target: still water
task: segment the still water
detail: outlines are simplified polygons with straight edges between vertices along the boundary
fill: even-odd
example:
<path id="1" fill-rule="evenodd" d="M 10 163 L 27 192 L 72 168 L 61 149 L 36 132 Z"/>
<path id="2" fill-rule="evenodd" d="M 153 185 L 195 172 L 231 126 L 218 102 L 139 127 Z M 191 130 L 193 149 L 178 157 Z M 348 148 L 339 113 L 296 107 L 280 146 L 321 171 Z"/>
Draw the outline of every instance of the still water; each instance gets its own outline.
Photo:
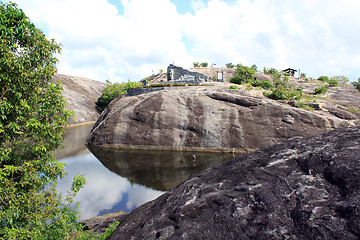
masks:
<path id="1" fill-rule="evenodd" d="M 60 181 L 58 185 L 58 191 L 64 194 L 69 190 L 74 176 L 84 174 L 86 178 L 87 182 L 85 186 L 78 194 L 74 200 L 79 203 L 79 210 L 82 214 L 81 219 L 86 219 L 104 214 L 120 211 L 129 212 L 146 202 L 153 200 L 168 190 L 170 190 L 196 173 L 209 167 L 232 159 L 234 156 L 230 154 L 162 152 L 156 151 L 122 150 L 115 150 L 94 148 L 90 150 L 85 146 L 85 142 L 93 125 L 85 125 L 68 128 L 64 135 L 64 149 L 54 155 L 58 160 L 67 164 L 65 168 L 68 174 L 66 178 Z"/>

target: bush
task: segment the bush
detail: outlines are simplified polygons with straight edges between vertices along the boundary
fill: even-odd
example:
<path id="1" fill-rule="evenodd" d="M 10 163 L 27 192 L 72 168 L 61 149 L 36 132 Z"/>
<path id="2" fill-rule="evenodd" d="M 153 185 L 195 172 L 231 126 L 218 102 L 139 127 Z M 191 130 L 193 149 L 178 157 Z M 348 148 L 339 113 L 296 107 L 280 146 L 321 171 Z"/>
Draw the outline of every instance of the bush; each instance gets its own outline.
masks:
<path id="1" fill-rule="evenodd" d="M 275 86 L 268 80 L 263 81 L 257 80 L 256 80 L 251 83 L 253 85 L 251 86 L 257 87 L 261 87 L 265 89 L 269 89 Z"/>
<path id="2" fill-rule="evenodd" d="M 208 62 L 204 62 L 200 64 L 202 66 L 200 67 L 207 68 L 208 66 Z"/>
<path id="3" fill-rule="evenodd" d="M 325 87 L 320 87 L 315 89 L 315 94 L 323 94 L 327 92 L 327 88 Z"/>
<path id="4" fill-rule="evenodd" d="M 264 92 L 264 95 L 269 98 L 276 100 L 285 100 L 287 99 L 286 94 L 286 90 L 282 88 L 277 88 L 272 90 L 272 93 Z"/>
<path id="5" fill-rule="evenodd" d="M 240 88 L 236 85 L 232 85 L 228 88 L 231 89 L 238 89 Z"/>
<path id="6" fill-rule="evenodd" d="M 229 63 L 225 64 L 226 68 L 233 68 L 236 66 L 232 63 Z"/>
<path id="7" fill-rule="evenodd" d="M 289 101 L 300 100 L 302 96 L 302 92 L 301 92 L 297 90 L 289 90 L 283 87 L 279 87 L 272 90 L 272 93 L 270 93 L 264 92 L 264 95 L 269 98 L 276 100 L 287 100 Z"/>
<path id="8" fill-rule="evenodd" d="M 329 77 L 327 76 L 321 76 L 317 79 L 320 81 L 324 82 L 328 82 L 329 81 Z"/>
<path id="9" fill-rule="evenodd" d="M 194 69 L 195 68 L 199 68 L 200 67 L 200 63 L 198 62 L 193 62 Z"/>
<path id="10" fill-rule="evenodd" d="M 109 103 L 121 95 L 133 88 L 140 87 L 142 86 L 142 84 L 137 82 L 130 82 L 126 83 L 120 83 L 108 84 L 105 88 L 102 93 L 102 96 L 98 99 L 96 103 L 97 108 L 101 113 L 107 107 Z"/>
<path id="11" fill-rule="evenodd" d="M 331 87 L 335 87 L 339 85 L 339 81 L 337 79 L 333 78 L 332 77 L 329 81 L 328 79 L 328 86 Z"/>
<path id="12" fill-rule="evenodd" d="M 349 86 L 350 85 L 350 81 L 347 77 L 343 76 L 333 76 L 332 79 L 334 79 L 338 81 L 339 85 L 345 86 Z"/>
<path id="13" fill-rule="evenodd" d="M 326 76 L 322 76 L 317 79 L 323 82 L 328 83 L 328 87 L 335 87 L 339 85 L 339 80 L 345 84 L 346 84 L 346 78 L 341 76 L 336 76 L 330 79 L 328 79 L 330 78 Z"/>
<path id="14" fill-rule="evenodd" d="M 243 82 L 243 78 L 242 80 L 239 76 L 235 76 L 233 77 L 229 80 L 231 84 L 232 83 L 237 84 L 242 84 Z"/>
<path id="15" fill-rule="evenodd" d="M 360 90 L 360 79 L 359 77 L 357 82 L 352 82 L 352 84 L 359 92 Z"/>
<path id="16" fill-rule="evenodd" d="M 266 67 L 263 68 L 263 72 L 264 74 L 273 75 L 275 73 L 279 73 L 277 72 L 279 71 L 274 68 L 267 69 Z"/>

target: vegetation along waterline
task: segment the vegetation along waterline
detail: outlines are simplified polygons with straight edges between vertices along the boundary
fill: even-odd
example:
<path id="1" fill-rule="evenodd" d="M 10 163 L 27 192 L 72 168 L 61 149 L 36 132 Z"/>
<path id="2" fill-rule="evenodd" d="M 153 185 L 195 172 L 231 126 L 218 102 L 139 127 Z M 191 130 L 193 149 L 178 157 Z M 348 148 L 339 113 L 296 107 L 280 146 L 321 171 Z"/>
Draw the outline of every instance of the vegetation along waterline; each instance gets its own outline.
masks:
<path id="1" fill-rule="evenodd" d="M 67 206 L 85 183 L 85 178 L 81 176 L 76 177 L 67 195 L 63 197 L 56 192 L 57 179 L 65 177 L 64 165 L 54 160 L 53 152 L 61 147 L 62 133 L 67 120 L 72 116 L 71 112 L 65 110 L 66 102 L 61 92 L 62 88 L 60 82 L 52 83 L 52 78 L 56 71 L 57 60 L 54 55 L 60 53 L 61 47 L 53 40 L 47 40 L 43 33 L 30 22 L 23 11 L 17 8 L 16 4 L 0 2 L 0 24 L 1 28 L 0 49 L 0 120 L 0 168 L 0 239 L 50 239 L 103 237 L 91 232 L 84 232 L 78 221 L 78 214 L 76 209 Z"/>

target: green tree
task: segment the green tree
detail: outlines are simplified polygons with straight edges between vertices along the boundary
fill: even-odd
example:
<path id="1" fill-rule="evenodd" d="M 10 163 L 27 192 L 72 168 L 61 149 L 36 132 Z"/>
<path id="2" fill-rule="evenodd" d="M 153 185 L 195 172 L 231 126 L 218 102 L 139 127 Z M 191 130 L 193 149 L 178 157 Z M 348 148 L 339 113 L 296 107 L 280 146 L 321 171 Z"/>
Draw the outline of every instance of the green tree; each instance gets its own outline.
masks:
<path id="1" fill-rule="evenodd" d="M 357 82 L 352 82 L 352 84 L 359 92 L 360 90 L 360 79 L 359 77 Z"/>
<path id="2" fill-rule="evenodd" d="M 333 79 L 337 81 L 339 85 L 346 86 L 350 85 L 350 81 L 347 77 L 343 76 L 334 76 L 330 79 Z"/>
<path id="3" fill-rule="evenodd" d="M 242 64 L 238 64 L 236 67 L 236 78 L 241 80 L 240 81 L 241 83 L 251 81 L 254 79 L 254 76 L 256 72 L 256 69 L 252 67 L 243 66 Z M 235 81 L 234 83 L 236 83 Z"/>
<path id="4" fill-rule="evenodd" d="M 207 68 L 208 66 L 208 62 L 204 62 L 200 64 L 201 66 L 202 67 Z"/>
<path id="5" fill-rule="evenodd" d="M 330 78 L 332 79 L 328 80 L 328 82 L 327 82 L 329 87 L 335 87 L 339 85 L 339 81 L 335 78 Z"/>
<path id="6" fill-rule="evenodd" d="M 257 66 L 258 65 L 254 64 L 250 67 L 255 70 L 256 73 L 257 71 Z"/>
<path id="7" fill-rule="evenodd" d="M 229 63 L 225 64 L 226 68 L 233 68 L 236 66 L 232 63 Z"/>
<path id="8" fill-rule="evenodd" d="M 141 83 L 133 82 L 128 81 L 130 82 L 126 83 L 119 83 L 109 84 L 103 89 L 101 98 L 99 97 L 96 103 L 97 108 L 101 113 L 109 104 L 109 103 L 121 95 L 132 89 L 132 88 L 141 87 L 142 85 Z"/>
<path id="9" fill-rule="evenodd" d="M 199 68 L 200 67 L 200 63 L 198 62 L 193 62 L 194 69 L 195 68 Z"/>
<path id="10" fill-rule="evenodd" d="M 327 76 L 321 76 L 317 79 L 320 81 L 324 82 L 328 82 L 329 81 L 329 77 Z"/>
<path id="11" fill-rule="evenodd" d="M 55 190 L 58 179 L 66 175 L 63 164 L 54 160 L 53 152 L 61 147 L 63 129 L 72 113 L 64 109 L 66 102 L 62 95 L 62 86 L 57 82 L 52 84 L 51 80 L 56 71 L 57 60 L 54 55 L 60 52 L 60 46 L 53 40 L 47 40 L 42 32 L 33 25 L 22 11 L 13 3 L 0 3 L 0 144 L 0 239 L 62 239 L 70 236 L 75 237 L 77 233 L 82 233 L 80 224 L 77 223 L 78 217 L 77 210 L 66 206 L 72 202 L 77 191 L 84 185 L 85 179 L 81 177 L 75 179 L 71 189 L 65 199 Z"/>
<path id="12" fill-rule="evenodd" d="M 265 67 L 264 66 L 263 73 L 265 74 L 272 75 L 276 72 L 277 74 L 278 72 L 279 71 L 274 68 L 269 68 L 269 69 Z"/>

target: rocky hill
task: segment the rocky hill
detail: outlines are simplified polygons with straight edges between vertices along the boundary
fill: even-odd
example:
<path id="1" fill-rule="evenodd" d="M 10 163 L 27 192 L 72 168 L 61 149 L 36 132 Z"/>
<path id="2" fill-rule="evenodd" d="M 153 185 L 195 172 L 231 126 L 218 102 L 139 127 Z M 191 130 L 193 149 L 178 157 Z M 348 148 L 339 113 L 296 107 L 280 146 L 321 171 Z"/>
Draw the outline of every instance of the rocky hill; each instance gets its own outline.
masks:
<path id="1" fill-rule="evenodd" d="M 308 111 L 304 109 L 292 107 L 286 104 L 268 99 L 263 96 L 260 90 L 226 90 L 225 85 L 201 87 L 169 88 L 159 91 L 132 96 L 124 95 L 113 101 L 100 117 L 95 125 L 88 142 L 91 146 L 114 147 L 144 149 L 196 151 L 229 151 L 248 152 L 292 137 L 314 135 L 334 129 L 352 125 L 359 117 L 358 113 L 353 113 L 344 109 L 347 104 L 360 106 L 360 94 L 354 92 L 354 97 L 350 94 L 336 94 L 340 89 L 331 90 L 326 99 L 327 105 L 316 110 Z M 331 102 L 342 104 L 341 109 Z M 350 99 L 339 99 L 345 95 Z"/>
<path id="2" fill-rule="evenodd" d="M 172 190 L 164 194 L 155 200 L 147 203 L 137 208 L 128 215 L 117 217 L 120 224 L 108 239 L 300 239 L 359 239 L 360 233 L 360 213 L 359 209 L 360 199 L 360 127 L 345 128 L 309 138 L 295 138 L 240 157 L 224 164 L 218 165 L 199 173 Z"/>
<path id="3" fill-rule="evenodd" d="M 101 95 L 102 91 L 106 86 L 106 84 L 102 82 L 96 81 L 81 77 L 77 77 L 59 74 L 55 74 L 53 78 L 54 81 L 60 81 L 63 85 L 63 94 L 68 103 L 67 109 L 71 110 L 75 112 L 75 120 L 70 120 L 68 124 L 76 124 L 88 122 L 97 120 L 100 114 L 96 111 L 95 104 L 97 100 Z"/>

